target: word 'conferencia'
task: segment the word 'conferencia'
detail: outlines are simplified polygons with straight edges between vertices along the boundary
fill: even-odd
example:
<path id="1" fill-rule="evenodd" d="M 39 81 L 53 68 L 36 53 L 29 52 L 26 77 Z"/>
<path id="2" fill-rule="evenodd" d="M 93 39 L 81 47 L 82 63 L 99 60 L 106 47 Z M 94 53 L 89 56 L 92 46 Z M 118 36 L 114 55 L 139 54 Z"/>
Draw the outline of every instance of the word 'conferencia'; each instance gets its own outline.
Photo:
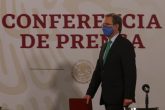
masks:
<path id="1" fill-rule="evenodd" d="M 56 33 L 54 36 L 56 37 L 56 41 L 57 41 L 55 45 L 56 48 L 63 48 L 68 44 L 66 43 L 70 43 L 70 48 L 99 48 L 102 44 L 106 42 L 106 39 L 103 34 L 97 33 L 99 34 L 95 34 L 91 32 L 98 32 L 97 28 L 98 29 L 102 28 L 102 23 L 104 18 L 104 14 L 93 14 L 89 15 L 85 14 L 29 14 L 31 15 L 27 14 L 23 13 L 25 14 L 14 15 L 16 14 L 5 14 L 2 18 L 2 24 L 4 28 L 11 29 L 15 28 L 28 29 L 28 28 L 33 29 L 43 29 L 48 30 L 48 29 L 56 31 L 61 33 Z M 126 15 L 121 15 L 121 16 L 123 20 L 123 28 L 130 29 L 158 29 L 162 28 L 162 27 L 159 22 L 158 18 L 155 14 L 145 17 L 145 14 L 124 14 Z M 20 48 L 34 48 L 32 47 L 41 48 L 49 48 L 51 44 L 47 42 L 49 38 L 49 34 L 42 34 L 40 33 L 35 35 L 30 33 L 22 33 L 20 34 L 21 38 L 21 44 Z M 135 47 L 141 48 L 145 48 L 139 33 L 135 33 L 132 42 L 133 43 Z M 101 39 L 101 44 L 97 43 L 97 39 Z M 127 37 L 127 35 L 128 34 L 122 33 L 124 37 Z M 147 19 L 147 23 L 143 23 L 144 19 Z M 67 31 L 72 31 L 72 33 L 67 34 L 66 35 Z M 60 32 L 64 32 L 65 30 L 65 34 Z M 83 30 L 82 33 L 81 32 L 80 34 L 81 30 Z M 91 30 L 90 32 L 89 34 L 89 30 Z"/>

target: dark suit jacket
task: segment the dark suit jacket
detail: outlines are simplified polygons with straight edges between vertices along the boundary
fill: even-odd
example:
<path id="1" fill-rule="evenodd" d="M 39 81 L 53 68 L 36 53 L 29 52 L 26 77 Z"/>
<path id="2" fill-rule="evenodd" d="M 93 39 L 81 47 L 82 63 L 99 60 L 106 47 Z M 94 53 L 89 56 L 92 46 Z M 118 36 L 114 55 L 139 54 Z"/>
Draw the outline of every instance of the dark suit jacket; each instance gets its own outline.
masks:
<path id="1" fill-rule="evenodd" d="M 124 98 L 133 99 L 135 102 L 135 96 L 136 76 L 136 70 L 135 57 L 135 53 L 134 48 L 130 41 L 125 38 L 121 37 L 123 36 L 119 34 L 115 40 L 108 54 L 107 60 L 106 61 L 104 65 L 103 64 L 103 56 L 107 43 L 103 44 L 102 48 L 101 48 L 98 60 L 90 83 L 86 94 L 91 96 L 93 98 L 101 82 L 101 84 L 102 90 L 100 104 L 115 105 L 123 104 L 123 100 Z"/>

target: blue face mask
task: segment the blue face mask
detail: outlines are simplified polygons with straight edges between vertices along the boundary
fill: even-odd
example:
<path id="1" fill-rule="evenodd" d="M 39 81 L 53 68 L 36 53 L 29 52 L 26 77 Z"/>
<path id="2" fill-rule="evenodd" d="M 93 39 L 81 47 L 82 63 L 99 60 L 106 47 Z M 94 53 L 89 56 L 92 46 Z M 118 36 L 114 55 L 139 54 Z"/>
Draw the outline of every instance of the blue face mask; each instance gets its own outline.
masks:
<path id="1" fill-rule="evenodd" d="M 111 27 L 105 26 L 104 25 L 102 29 L 103 31 L 103 32 L 106 37 L 110 37 L 111 36 L 113 32 L 113 28 Z"/>

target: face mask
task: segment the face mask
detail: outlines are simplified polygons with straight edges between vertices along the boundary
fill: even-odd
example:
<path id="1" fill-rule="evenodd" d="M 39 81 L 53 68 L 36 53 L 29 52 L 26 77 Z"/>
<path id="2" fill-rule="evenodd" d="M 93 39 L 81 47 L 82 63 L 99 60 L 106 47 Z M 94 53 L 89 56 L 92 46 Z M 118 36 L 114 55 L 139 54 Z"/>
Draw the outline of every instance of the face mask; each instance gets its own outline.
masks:
<path id="1" fill-rule="evenodd" d="M 113 28 L 111 27 L 105 26 L 104 25 L 102 29 L 104 34 L 107 38 L 108 37 L 111 36 L 113 32 Z"/>

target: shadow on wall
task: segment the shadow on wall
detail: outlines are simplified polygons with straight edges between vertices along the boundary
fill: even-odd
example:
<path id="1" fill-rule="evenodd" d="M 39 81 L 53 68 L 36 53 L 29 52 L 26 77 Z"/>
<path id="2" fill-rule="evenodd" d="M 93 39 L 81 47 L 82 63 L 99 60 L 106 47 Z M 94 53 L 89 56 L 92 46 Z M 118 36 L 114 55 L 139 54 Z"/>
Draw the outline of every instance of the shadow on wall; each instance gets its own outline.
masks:
<path id="1" fill-rule="evenodd" d="M 62 64 L 58 67 L 63 69 L 65 70 L 57 70 L 57 71 L 54 77 L 54 81 L 52 85 L 52 90 L 57 93 L 57 98 L 53 107 L 51 110 L 69 110 L 69 98 L 78 98 L 82 97 L 82 93 L 74 83 L 74 79 L 72 78 L 71 73 L 72 66 L 67 64 Z"/>

